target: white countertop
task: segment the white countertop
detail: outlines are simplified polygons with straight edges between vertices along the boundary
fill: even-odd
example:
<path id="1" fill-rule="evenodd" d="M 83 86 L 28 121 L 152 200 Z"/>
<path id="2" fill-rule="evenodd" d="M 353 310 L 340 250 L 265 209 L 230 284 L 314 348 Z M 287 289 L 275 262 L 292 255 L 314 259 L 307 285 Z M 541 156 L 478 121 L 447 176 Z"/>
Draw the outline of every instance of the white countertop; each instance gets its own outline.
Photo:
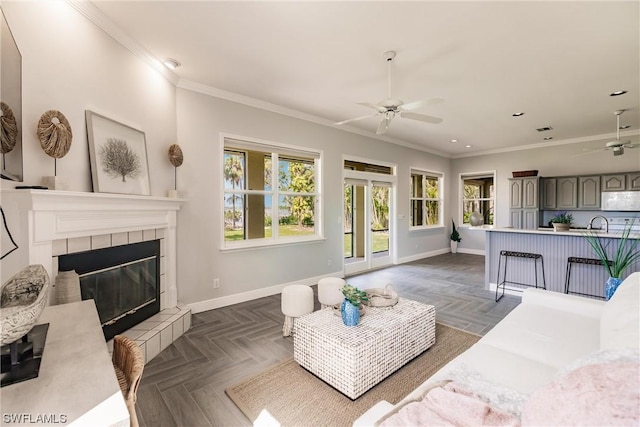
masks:
<path id="1" fill-rule="evenodd" d="M 66 421 L 60 424 L 78 426 L 129 426 L 129 414 L 118 384 L 93 299 L 79 302 L 46 307 L 37 324 L 49 323 L 39 374 L 36 378 L 0 388 L 3 414 L 30 414 L 30 425 L 51 424 L 34 422 L 38 416 L 56 416 L 59 421 L 63 415 Z"/>
<path id="2" fill-rule="evenodd" d="M 500 227 L 485 230 L 489 232 L 504 232 L 526 234 L 533 234 L 555 236 L 560 236 L 583 237 L 587 234 L 587 230 L 583 229 L 571 229 L 568 231 L 563 231 L 557 232 L 550 228 L 538 228 L 537 230 L 527 229 L 519 229 L 508 227 Z M 591 230 L 590 232 L 602 238 L 621 238 L 623 233 L 617 232 L 608 232 L 597 230 Z M 632 236 L 638 237 L 638 234 L 632 234 Z"/>

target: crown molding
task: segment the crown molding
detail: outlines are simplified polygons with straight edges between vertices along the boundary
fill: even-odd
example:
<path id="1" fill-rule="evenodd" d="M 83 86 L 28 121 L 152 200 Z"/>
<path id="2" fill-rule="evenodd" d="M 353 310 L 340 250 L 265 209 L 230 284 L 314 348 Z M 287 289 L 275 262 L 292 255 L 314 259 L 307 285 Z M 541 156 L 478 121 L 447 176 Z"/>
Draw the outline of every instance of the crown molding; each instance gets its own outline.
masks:
<path id="1" fill-rule="evenodd" d="M 509 147 L 501 149 L 487 150 L 470 153 L 459 154 L 450 156 L 449 157 L 453 159 L 479 156 L 527 150 L 531 149 L 546 148 L 571 144 L 608 140 L 616 140 L 616 133 L 610 133 L 608 134 L 594 135 L 583 137 L 573 138 L 555 141 L 551 143 L 547 142 L 543 142 L 513 147 Z M 640 135 L 640 130 L 629 130 L 631 131 L 620 132 L 620 137 L 631 137 Z"/>
<path id="2" fill-rule="evenodd" d="M 185 79 L 179 79 L 177 86 L 179 88 L 238 103 L 274 113 L 280 114 L 347 132 L 374 139 L 417 150 L 446 158 L 451 158 L 449 154 L 387 136 L 382 136 L 353 127 L 349 126 L 337 126 L 331 121 L 325 118 L 285 107 L 236 93 L 227 91 Z"/>
<path id="3" fill-rule="evenodd" d="M 177 75 L 163 65 L 161 61 L 153 55 L 144 47 L 118 27 L 97 8 L 92 2 L 85 0 L 66 0 L 69 5 L 75 9 L 120 44 L 160 73 L 163 77 L 173 85 L 177 85 L 179 79 Z"/>

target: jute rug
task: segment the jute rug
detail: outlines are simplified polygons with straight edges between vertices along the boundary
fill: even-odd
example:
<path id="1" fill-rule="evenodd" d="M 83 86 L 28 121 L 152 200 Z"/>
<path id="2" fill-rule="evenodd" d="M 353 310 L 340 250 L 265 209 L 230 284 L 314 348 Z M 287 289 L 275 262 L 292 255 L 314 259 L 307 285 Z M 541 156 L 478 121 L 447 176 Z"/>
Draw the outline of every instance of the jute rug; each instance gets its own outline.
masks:
<path id="1" fill-rule="evenodd" d="M 477 342 L 481 337 L 453 328 L 436 323 L 436 342 L 433 346 L 357 399 L 353 401 L 336 390 L 300 366 L 292 359 L 283 362 L 262 373 L 225 390 L 227 394 L 252 423 L 264 408 L 284 426 L 349 426 L 363 413 L 380 400 L 385 400 L 393 404 L 398 402 L 448 362 Z"/>

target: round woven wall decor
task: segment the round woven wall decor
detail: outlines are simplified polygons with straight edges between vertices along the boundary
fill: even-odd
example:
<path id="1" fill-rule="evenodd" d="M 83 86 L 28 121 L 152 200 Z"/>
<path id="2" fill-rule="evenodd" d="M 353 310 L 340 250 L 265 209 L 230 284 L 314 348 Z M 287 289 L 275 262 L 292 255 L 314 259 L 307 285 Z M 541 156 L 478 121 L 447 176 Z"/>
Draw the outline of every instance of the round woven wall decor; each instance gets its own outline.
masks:
<path id="1" fill-rule="evenodd" d="M 182 165 L 184 159 L 183 154 L 181 147 L 177 144 L 173 144 L 169 147 L 168 154 L 169 160 L 171 164 L 175 167 L 178 167 Z"/>
<path id="2" fill-rule="evenodd" d="M 38 123 L 37 130 L 37 134 L 42 148 L 45 153 L 51 157 L 58 159 L 64 157 L 69 151 L 72 141 L 72 131 L 69 123 L 64 115 L 60 111 L 54 110 L 49 110 L 42 115 Z"/>
<path id="3" fill-rule="evenodd" d="M 16 144 L 17 140 L 18 129 L 16 119 L 12 110 L 6 103 L 0 101 L 0 109 L 2 114 L 0 117 L 0 153 L 4 154 L 12 151 Z"/>

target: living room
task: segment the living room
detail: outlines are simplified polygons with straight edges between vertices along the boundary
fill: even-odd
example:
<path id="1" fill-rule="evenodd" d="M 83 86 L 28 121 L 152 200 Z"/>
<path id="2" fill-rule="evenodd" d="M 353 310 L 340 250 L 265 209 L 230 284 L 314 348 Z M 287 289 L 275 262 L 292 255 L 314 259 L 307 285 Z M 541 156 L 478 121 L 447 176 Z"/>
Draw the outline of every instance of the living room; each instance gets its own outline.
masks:
<path id="1" fill-rule="evenodd" d="M 95 5 L 81 2 L 19 2 L 3 0 L 1 6 L 22 57 L 22 176 L 21 182 L 2 180 L 3 193 L 20 185 L 40 185 L 44 176 L 59 175 L 67 181 L 69 191 L 92 193 L 93 187 L 85 111 L 90 110 L 145 133 L 151 197 L 164 197 L 177 184 L 179 209 L 176 214 L 175 283 L 177 300 L 196 313 L 281 293 L 282 288 L 291 283 L 315 284 L 323 277 L 344 277 L 344 161 L 354 160 L 394 167 L 394 227 L 388 266 L 449 253 L 450 220 L 454 218 L 462 237 L 458 252 L 483 256 L 486 230 L 462 225 L 460 175 L 487 172 L 495 175 L 495 226 L 509 226 L 508 181 L 513 171 L 538 170 L 539 176 L 554 176 L 621 173 L 639 170 L 638 148 L 629 148 L 623 156 L 614 156 L 610 151 L 594 152 L 616 137 L 615 110 L 626 109 L 620 120 L 631 127 L 620 132 L 622 139 L 638 142 L 640 121 L 638 110 L 638 10 L 635 2 L 595 3 L 589 16 L 600 14 L 599 27 L 585 27 L 599 36 L 603 45 L 590 45 L 573 64 L 546 64 L 536 76 L 536 83 L 554 80 L 569 85 L 578 70 L 596 62 L 599 68 L 588 76 L 601 93 L 601 99 L 585 101 L 577 95 L 567 103 L 563 118 L 541 114 L 553 104 L 566 104 L 551 94 L 527 93 L 527 114 L 519 118 L 510 117 L 522 107 L 512 100 L 510 109 L 499 112 L 512 120 L 503 126 L 508 138 L 518 119 L 538 118 L 525 125 L 534 135 L 503 148 L 450 148 L 455 135 L 440 141 L 441 149 L 405 142 L 394 130 L 401 132 L 405 121 L 395 119 L 387 136 L 375 135 L 376 122 L 368 129 L 333 126 L 334 121 L 368 113 L 365 108 L 354 104 L 384 97 L 387 73 L 383 52 L 397 48 L 393 76 L 411 76 L 401 61 L 409 48 L 390 41 L 361 49 L 373 74 L 362 78 L 371 83 L 360 89 L 356 99 L 341 99 L 349 107 L 342 117 L 323 117 L 295 110 L 287 100 L 296 97 L 295 88 L 267 99 L 256 99 L 242 92 L 240 87 L 214 87 L 180 76 L 192 66 L 177 52 L 157 52 L 155 57 Z M 315 239 L 296 244 L 227 248 L 224 237 L 223 171 L 224 139 L 230 137 L 320 153 L 321 201 Z M 410 176 L 412 170 L 438 172 L 444 181 L 439 225 L 414 228 L 410 223 Z M 41 148 L 35 128 L 43 112 L 54 109 L 63 112 L 73 131 L 73 142 L 68 154 L 54 162 Z M 424 111 L 443 116 L 445 122 L 475 121 L 476 111 L 468 111 L 465 117 L 448 116 L 446 105 L 465 102 L 433 91 L 401 94 L 408 101 L 443 95 L 442 109 L 435 105 Z M 419 65 L 433 71 L 425 73 L 423 79 L 445 79 L 438 70 L 439 47 L 449 47 L 444 40 L 431 39 L 436 46 L 426 49 Z M 2 283 L 23 267 L 22 247 L 2 261 Z M 592 132 L 571 134 L 563 133 L 555 119 L 583 123 Z M 168 146 L 178 143 L 184 152 L 184 164 L 175 169 L 167 159 Z M 150 64 L 165 55 L 177 57 L 183 65 L 174 72 Z M 551 124 L 559 133 L 552 142 L 545 142 L 535 128 Z M 599 104 L 589 116 L 572 116 L 571 109 L 582 103 Z M 270 86 L 269 76 L 279 70 L 275 65 L 254 74 L 263 86 Z M 493 109 L 492 91 L 500 88 L 475 83 L 487 99 L 487 109 Z M 225 61 L 235 53 L 227 48 L 211 54 L 211 61 Z M 323 86 L 314 77 L 298 76 L 299 86 Z M 430 124 L 416 123 L 429 140 Z M 157 25 L 170 37 L 174 29 L 160 26 L 150 19 L 146 25 Z M 358 46 L 345 46 L 343 56 L 360 50 Z M 479 137 L 491 139 L 491 132 L 479 127 Z M 11 221 L 8 228 L 16 235 L 22 232 Z M 565 4 L 558 15 L 575 13 Z M 615 90 L 627 90 L 624 96 L 609 97 Z M 249 56 L 242 63 L 245 69 L 253 68 Z M 476 145 L 476 141 L 460 138 L 460 144 Z M 499 65 L 482 64 L 500 74 Z M 507 37 L 496 28 L 495 39 Z M 255 46 L 244 46 L 239 51 L 250 52 Z M 469 64 L 460 74 L 472 70 L 476 65 Z M 285 53 L 274 53 L 274 64 Z M 330 61 L 330 51 L 321 60 Z M 215 34 L 221 40 L 228 35 Z"/>

